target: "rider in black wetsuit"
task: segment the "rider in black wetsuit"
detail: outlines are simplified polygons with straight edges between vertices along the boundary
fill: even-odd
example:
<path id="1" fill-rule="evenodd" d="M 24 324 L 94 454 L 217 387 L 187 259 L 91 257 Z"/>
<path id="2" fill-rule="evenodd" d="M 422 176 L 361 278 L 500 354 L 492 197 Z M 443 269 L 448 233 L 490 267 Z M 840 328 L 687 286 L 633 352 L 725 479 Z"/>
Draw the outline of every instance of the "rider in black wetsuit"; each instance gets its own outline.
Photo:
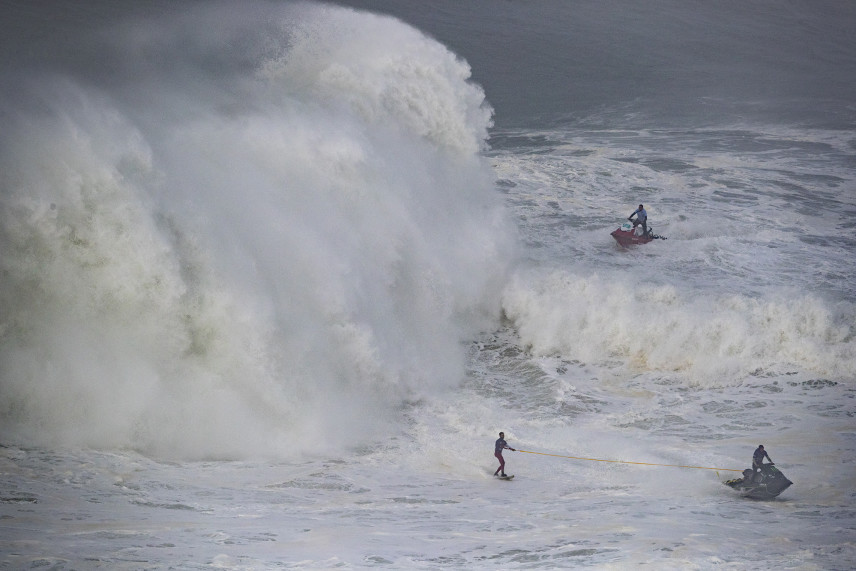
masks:
<path id="1" fill-rule="evenodd" d="M 753 474 L 765 466 L 774 464 L 772 460 L 767 453 L 763 445 L 759 445 L 757 449 L 753 452 L 753 461 L 752 465 L 753 469 Z M 769 464 L 763 464 L 762 462 L 765 457 L 769 460 Z"/>
<path id="2" fill-rule="evenodd" d="M 505 463 L 502 454 L 503 449 L 509 449 L 515 452 L 515 449 L 511 448 L 504 439 L 504 433 L 500 431 L 499 435 L 499 439 L 496 440 L 495 447 L 495 455 L 501 464 L 494 474 L 495 477 L 499 474 L 504 477 L 506 476 L 504 469 Z"/>

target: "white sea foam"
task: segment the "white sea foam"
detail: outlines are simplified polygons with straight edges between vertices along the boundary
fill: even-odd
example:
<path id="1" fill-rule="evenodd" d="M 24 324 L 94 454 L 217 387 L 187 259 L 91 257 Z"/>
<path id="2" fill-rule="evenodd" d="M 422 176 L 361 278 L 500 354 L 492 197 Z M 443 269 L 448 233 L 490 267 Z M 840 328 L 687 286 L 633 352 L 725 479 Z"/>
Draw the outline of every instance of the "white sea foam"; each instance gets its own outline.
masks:
<path id="1" fill-rule="evenodd" d="M 94 88 L 88 74 L 34 75 L 22 84 L 38 103 L 6 104 L 3 155 L 3 431 L 25 441 L 136 448 L 177 456 L 277 454 L 300 447 L 317 448 L 364 438 L 403 400 L 460 382 L 464 355 L 459 343 L 496 319 L 498 294 L 512 242 L 499 202 L 491 195 L 492 173 L 479 154 L 492 115 L 480 88 L 468 82 L 469 67 L 440 44 L 391 18 L 307 4 L 269 15 L 278 18 L 266 34 L 253 35 L 256 20 L 229 19 L 224 6 L 195 10 L 168 24 L 146 20 L 128 33 L 123 27 L 103 41 L 126 56 L 116 73 L 126 81 Z M 262 42 L 241 55 L 265 54 L 247 63 L 230 51 L 231 42 Z M 210 67 L 200 74 L 185 74 L 202 60 Z M 222 16 L 217 30 L 197 25 Z M 178 39 L 190 48 L 175 51 Z"/>
<path id="2" fill-rule="evenodd" d="M 582 276 L 556 271 L 551 273 L 518 275 L 506 291 L 503 303 L 504 311 L 520 332 L 521 338 L 537 354 L 556 354 L 590 363 L 619 359 L 635 371 L 677 372 L 689 384 L 740 384 L 751 374 L 759 370 L 784 372 L 794 368 L 837 379 L 852 379 L 855 372 L 856 352 L 852 331 L 854 306 L 844 301 L 832 307 L 825 301 L 809 294 L 770 296 L 760 300 L 740 295 L 690 294 L 672 285 L 651 285 L 617 277 Z"/>

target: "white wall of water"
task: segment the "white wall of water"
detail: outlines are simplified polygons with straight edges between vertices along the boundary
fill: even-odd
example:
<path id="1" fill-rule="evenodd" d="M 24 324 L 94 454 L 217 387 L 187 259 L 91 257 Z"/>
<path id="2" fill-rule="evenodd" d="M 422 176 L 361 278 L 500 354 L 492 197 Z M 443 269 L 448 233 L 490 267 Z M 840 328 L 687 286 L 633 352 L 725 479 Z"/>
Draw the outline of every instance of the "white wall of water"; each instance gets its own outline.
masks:
<path id="1" fill-rule="evenodd" d="M 114 69 L 103 75 L 87 62 L 50 62 L 17 80 L 20 93 L 5 100 L 0 180 L 2 228 L 2 357 L 0 422 L 7 437 L 23 442 L 130 448 L 177 457 L 240 456 L 335 448 L 391 427 L 385 422 L 403 401 L 458 384 L 464 371 L 463 341 L 498 318 L 500 288 L 513 251 L 514 236 L 492 189 L 493 173 L 479 154 L 492 116 L 481 89 L 468 81 L 469 67 L 440 44 L 392 18 L 314 5 L 276 7 L 258 4 L 228 18 L 229 6 L 198 7 L 174 19 L 167 15 L 121 25 L 80 42 L 101 45 Z"/>
<path id="2" fill-rule="evenodd" d="M 809 293 L 794 295 L 790 290 L 760 298 L 733 293 L 687 291 L 678 285 L 662 285 L 646 283 L 629 274 L 579 275 L 560 270 L 519 273 L 503 294 L 503 311 L 515 324 L 523 342 L 537 355 L 559 355 L 589 363 L 624 362 L 631 371 L 676 373 L 689 384 L 705 386 L 739 385 L 751 374 L 763 371 L 781 374 L 793 369 L 810 371 L 816 375 L 838 379 L 853 378 L 856 349 L 852 337 L 853 305 L 845 302 L 833 304 Z"/>

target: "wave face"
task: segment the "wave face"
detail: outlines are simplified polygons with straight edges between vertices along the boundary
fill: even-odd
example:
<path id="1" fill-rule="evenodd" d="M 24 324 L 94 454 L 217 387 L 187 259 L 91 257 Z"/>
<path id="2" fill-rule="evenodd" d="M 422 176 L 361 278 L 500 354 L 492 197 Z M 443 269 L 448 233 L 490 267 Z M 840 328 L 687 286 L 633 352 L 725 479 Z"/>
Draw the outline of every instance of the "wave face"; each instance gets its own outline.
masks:
<path id="1" fill-rule="evenodd" d="M 242 4 L 240 14 L 230 5 L 210 5 L 150 18 L 125 18 L 68 40 L 68 49 L 47 58 L 31 57 L 27 71 L 4 72 L 0 156 L 0 361 L 0 426 L 7 439 L 26 443 L 131 448 L 158 455 L 187 458 L 283 454 L 349 445 L 390 426 L 387 421 L 403 403 L 459 383 L 465 364 L 463 341 L 496 321 L 502 284 L 515 239 L 494 192 L 492 169 L 481 156 L 492 114 L 466 63 L 435 41 L 395 19 L 331 6 Z"/>

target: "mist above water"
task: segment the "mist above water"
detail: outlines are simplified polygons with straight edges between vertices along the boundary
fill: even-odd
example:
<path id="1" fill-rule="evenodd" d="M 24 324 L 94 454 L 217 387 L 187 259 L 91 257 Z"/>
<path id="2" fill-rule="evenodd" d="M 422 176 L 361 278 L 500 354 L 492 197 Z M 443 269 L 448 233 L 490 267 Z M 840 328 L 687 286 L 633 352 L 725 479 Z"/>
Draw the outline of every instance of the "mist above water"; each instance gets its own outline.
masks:
<path id="1" fill-rule="evenodd" d="M 82 50 L 49 57 L 26 72 L 7 69 L 3 78 L 3 135 L 0 144 L 2 370 L 0 374 L 0 422 L 6 438 L 18 442 L 130 448 L 177 457 L 272 455 L 349 445 L 388 425 L 401 403 L 460 382 L 464 358 L 461 342 L 497 319 L 499 294 L 515 239 L 492 190 L 493 174 L 480 153 L 492 114 L 466 63 L 433 40 L 394 19 L 325 6 L 243 4 L 239 13 L 230 5 L 195 7 L 182 13 L 124 19 L 78 40 Z"/>

